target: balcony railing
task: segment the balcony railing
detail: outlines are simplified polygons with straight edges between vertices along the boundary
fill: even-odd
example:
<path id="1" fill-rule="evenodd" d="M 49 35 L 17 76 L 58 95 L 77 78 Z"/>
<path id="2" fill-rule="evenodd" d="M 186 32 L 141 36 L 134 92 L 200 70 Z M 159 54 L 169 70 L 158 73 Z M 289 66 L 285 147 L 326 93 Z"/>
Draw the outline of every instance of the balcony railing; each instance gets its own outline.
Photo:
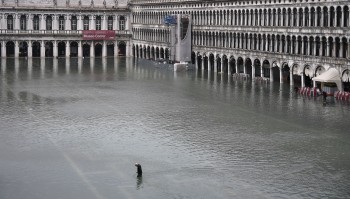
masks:
<path id="1" fill-rule="evenodd" d="M 84 30 L 14 30 L 0 29 L 0 34 L 5 35 L 47 35 L 65 35 L 78 36 L 82 35 L 82 31 Z M 131 31 L 127 30 L 115 30 L 116 35 L 126 35 L 131 34 Z"/>

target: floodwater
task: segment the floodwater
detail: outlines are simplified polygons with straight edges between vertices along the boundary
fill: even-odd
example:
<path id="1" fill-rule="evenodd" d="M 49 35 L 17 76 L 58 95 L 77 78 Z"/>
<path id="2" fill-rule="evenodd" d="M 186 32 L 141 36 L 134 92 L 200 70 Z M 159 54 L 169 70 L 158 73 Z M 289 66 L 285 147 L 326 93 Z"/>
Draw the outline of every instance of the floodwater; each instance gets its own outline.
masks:
<path id="1" fill-rule="evenodd" d="M 124 58 L 110 59 L 1 59 L 0 76 L 0 199 L 84 199 L 147 198 L 158 199 L 205 198 L 209 199 L 234 198 L 350 198 L 350 109 L 348 104 L 329 99 L 325 104 L 321 98 L 309 98 L 295 95 L 289 85 L 254 83 L 214 73 L 191 71 L 176 73 L 164 66 L 147 61 Z M 143 178 L 137 178 L 135 163 L 141 163 L 143 170 Z"/>

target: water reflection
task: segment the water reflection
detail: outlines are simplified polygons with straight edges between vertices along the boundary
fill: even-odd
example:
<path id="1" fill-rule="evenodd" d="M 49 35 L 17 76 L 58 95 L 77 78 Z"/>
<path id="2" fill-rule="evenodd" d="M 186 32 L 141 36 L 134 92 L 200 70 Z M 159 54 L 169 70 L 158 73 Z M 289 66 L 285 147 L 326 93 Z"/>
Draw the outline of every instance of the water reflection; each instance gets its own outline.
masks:
<path id="1" fill-rule="evenodd" d="M 188 71 L 184 73 L 175 73 L 167 67 L 144 60 L 135 60 L 126 58 L 90 59 L 1 59 L 0 82 L 0 147 L 2 163 L 1 172 L 8 183 L 0 181 L 0 198 L 20 198 L 27 194 L 29 199 L 36 197 L 30 194 L 39 192 L 43 195 L 65 189 L 65 198 L 86 198 L 92 198 L 89 191 L 101 193 L 106 198 L 139 198 L 137 193 L 146 198 L 321 198 L 337 198 L 350 195 L 348 191 L 350 182 L 349 164 L 350 149 L 348 128 L 349 106 L 332 100 L 324 106 L 321 98 L 310 98 L 297 95 L 289 85 L 254 82 L 235 79 L 228 75 L 205 71 Z M 136 194 L 135 189 L 135 175 L 126 175 L 130 159 L 137 159 L 150 165 L 146 179 L 136 178 Z M 24 190 L 25 194 L 18 193 L 13 189 Z M 115 192 L 116 185 L 120 188 Z"/>
<path id="2" fill-rule="evenodd" d="M 143 188 L 143 184 L 142 186 L 143 181 L 143 177 L 141 176 L 137 176 L 137 182 L 136 189 L 138 190 Z"/>

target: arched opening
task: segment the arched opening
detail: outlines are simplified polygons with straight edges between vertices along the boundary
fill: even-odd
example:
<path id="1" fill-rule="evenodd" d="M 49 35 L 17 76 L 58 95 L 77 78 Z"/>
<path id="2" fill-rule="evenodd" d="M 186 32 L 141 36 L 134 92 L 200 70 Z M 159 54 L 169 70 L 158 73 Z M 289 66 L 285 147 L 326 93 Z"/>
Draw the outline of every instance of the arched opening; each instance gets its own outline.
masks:
<path id="1" fill-rule="evenodd" d="M 58 57 L 65 57 L 66 55 L 66 51 L 65 53 L 66 49 L 66 43 L 64 42 L 59 42 L 58 45 Z"/>
<path id="2" fill-rule="evenodd" d="M 169 60 L 170 57 L 169 50 L 167 47 L 165 50 L 165 59 L 168 60 Z"/>
<path id="3" fill-rule="evenodd" d="M 314 77 L 316 77 L 320 75 L 326 71 L 324 67 L 322 66 L 318 66 L 315 71 Z M 321 82 L 316 81 L 316 85 L 313 85 L 319 88 L 321 88 Z"/>
<path id="4" fill-rule="evenodd" d="M 107 43 L 107 56 L 110 57 L 114 57 L 115 54 L 114 49 L 115 48 L 114 43 L 110 42 L 112 43 Z M 133 46 L 133 56 L 135 56 L 135 46 Z"/>
<path id="5" fill-rule="evenodd" d="M 311 78 L 313 77 L 313 72 L 311 66 L 307 66 L 309 65 L 305 66 L 304 71 L 304 82 L 306 87 L 311 87 L 313 86 L 313 82 Z"/>
<path id="6" fill-rule="evenodd" d="M 151 51 L 150 53 L 151 49 L 150 51 L 150 46 L 148 46 L 146 51 L 147 53 L 146 59 L 147 57 L 147 59 L 151 59 Z"/>
<path id="7" fill-rule="evenodd" d="M 233 74 L 237 73 L 236 70 L 236 62 L 234 58 L 232 57 L 231 56 L 229 64 L 230 66 L 231 74 Z"/>
<path id="8" fill-rule="evenodd" d="M 214 69 L 214 65 L 215 59 L 213 54 L 210 54 L 209 57 L 210 67 L 209 65 L 210 69 L 211 70 L 213 71 Z"/>
<path id="9" fill-rule="evenodd" d="M 90 57 L 90 44 L 86 43 L 84 44 L 83 45 L 83 50 L 82 48 L 83 52 L 83 57 Z"/>
<path id="10" fill-rule="evenodd" d="M 208 64 L 208 60 L 209 58 L 205 55 L 204 54 L 203 59 L 204 71 L 208 71 L 209 67 Z"/>
<path id="11" fill-rule="evenodd" d="M 147 51 L 145 45 L 142 50 L 143 51 L 142 54 L 144 59 L 148 58 L 147 57 Z"/>
<path id="12" fill-rule="evenodd" d="M 299 66 L 295 64 L 296 65 L 293 65 L 292 69 L 293 77 L 293 81 L 295 86 L 300 87 L 301 85 L 301 76 L 299 74 Z"/>
<path id="13" fill-rule="evenodd" d="M 237 60 L 238 71 L 236 72 L 240 73 L 244 73 L 244 71 L 243 58 L 241 57 L 240 56 Z"/>
<path id="14" fill-rule="evenodd" d="M 192 51 L 191 54 L 191 64 L 195 64 L 196 55 L 195 52 Z"/>
<path id="15" fill-rule="evenodd" d="M 349 92 L 350 92 L 350 70 L 345 70 L 342 75 L 342 80 L 344 91 Z"/>
<path id="16" fill-rule="evenodd" d="M 228 59 L 226 55 L 224 55 L 223 58 L 222 62 L 223 60 L 223 71 L 222 72 L 227 74 L 229 72 L 228 69 Z"/>
<path id="17" fill-rule="evenodd" d="M 263 67 L 262 65 L 263 71 L 263 77 L 268 78 L 270 78 L 270 64 L 268 60 L 265 60 L 263 63 Z"/>
<path id="18" fill-rule="evenodd" d="M 78 55 L 78 43 L 76 42 L 71 42 L 70 45 L 70 55 L 68 56 L 73 57 L 77 57 Z"/>
<path id="19" fill-rule="evenodd" d="M 9 57 L 14 57 L 15 50 L 15 46 L 14 42 L 10 41 L 6 43 L 6 56 Z"/>
<path id="20" fill-rule="evenodd" d="M 28 46 L 27 42 L 20 42 L 19 45 L 19 57 L 27 57 L 28 47 Z"/>
<path id="21" fill-rule="evenodd" d="M 119 49 L 118 55 L 121 56 L 126 56 L 126 43 L 123 41 L 122 41 L 118 43 L 118 51 Z"/>
<path id="22" fill-rule="evenodd" d="M 163 48 L 160 48 L 160 58 L 163 59 L 166 57 L 163 55 L 165 55 L 164 50 Z"/>
<path id="23" fill-rule="evenodd" d="M 221 69 L 221 62 L 222 64 L 221 59 L 218 54 L 216 58 L 216 62 L 217 66 L 216 64 L 217 68 L 217 72 L 219 73 L 222 72 Z"/>
<path id="24" fill-rule="evenodd" d="M 154 60 L 155 58 L 155 50 L 153 46 L 151 49 L 151 59 Z"/>
<path id="25" fill-rule="evenodd" d="M 36 41 L 32 43 L 32 51 L 33 55 L 31 56 L 36 57 L 40 57 L 41 53 L 41 46 L 39 42 Z"/>
<path id="26" fill-rule="evenodd" d="M 202 68 L 202 57 L 199 53 L 197 56 L 198 70 L 200 71 Z"/>
<path id="27" fill-rule="evenodd" d="M 95 53 L 95 57 L 102 57 L 102 44 L 100 43 L 96 43 L 95 46 L 95 51 L 94 49 Z"/>
<path id="28" fill-rule="evenodd" d="M 254 61 L 255 77 L 261 77 L 261 65 L 260 60 L 256 59 Z"/>
<path id="29" fill-rule="evenodd" d="M 247 73 L 251 79 L 252 75 L 252 62 L 250 58 L 247 58 L 245 62 L 246 71 L 246 75 Z"/>
<path id="30" fill-rule="evenodd" d="M 155 51 L 156 57 L 156 59 L 159 59 L 160 57 L 160 52 L 158 47 L 156 47 L 156 53 Z"/>
<path id="31" fill-rule="evenodd" d="M 280 82 L 280 69 L 276 63 L 273 63 L 272 66 L 272 71 L 273 81 L 276 82 Z"/>
<path id="32" fill-rule="evenodd" d="M 53 43 L 51 42 L 46 42 L 45 45 L 45 57 L 53 57 Z"/>
<path id="33" fill-rule="evenodd" d="M 282 64 L 282 79 L 283 83 L 290 83 L 290 68 L 287 63 L 283 63 L 285 64 Z"/>

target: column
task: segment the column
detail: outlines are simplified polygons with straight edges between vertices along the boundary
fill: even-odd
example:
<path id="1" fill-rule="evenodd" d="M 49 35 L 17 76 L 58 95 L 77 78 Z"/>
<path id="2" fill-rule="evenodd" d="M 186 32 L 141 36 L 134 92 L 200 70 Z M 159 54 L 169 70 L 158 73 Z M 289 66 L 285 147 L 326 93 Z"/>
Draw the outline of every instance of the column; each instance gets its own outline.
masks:
<path id="1" fill-rule="evenodd" d="M 80 41 L 78 41 L 78 57 L 81 58 L 82 56 L 82 42 Z"/>
<path id="2" fill-rule="evenodd" d="M 91 30 L 95 30 L 96 28 L 95 22 L 96 20 L 96 16 L 89 16 L 90 27 L 88 28 Z"/>
<path id="3" fill-rule="evenodd" d="M 14 30 L 19 30 L 20 28 L 20 19 L 19 21 L 20 15 L 18 14 L 14 14 Z"/>
<path id="4" fill-rule="evenodd" d="M 224 68 L 224 64 L 223 55 L 221 58 L 221 63 L 220 70 L 222 74 L 224 73 L 223 68 Z"/>
<path id="5" fill-rule="evenodd" d="M 102 49 L 102 57 L 106 57 L 107 55 L 107 42 L 105 41 L 103 41 L 103 42 L 102 46 L 103 44 Z"/>
<path id="6" fill-rule="evenodd" d="M 209 56 L 207 60 L 208 60 L 208 71 L 211 71 L 211 67 L 210 62 Z"/>
<path id="7" fill-rule="evenodd" d="M 58 57 L 58 50 L 57 41 L 53 41 L 53 56 L 54 58 Z"/>
<path id="8" fill-rule="evenodd" d="M 342 5 L 341 10 L 341 14 L 342 12 L 341 17 L 340 27 L 344 27 L 344 19 L 345 15 L 344 8 Z"/>
<path id="9" fill-rule="evenodd" d="M 214 61 L 214 72 L 217 73 L 217 60 L 215 56 Z"/>
<path id="10" fill-rule="evenodd" d="M 83 16 L 82 15 L 78 15 L 77 18 L 77 30 L 83 30 L 83 26 L 82 21 Z"/>
<path id="11" fill-rule="evenodd" d="M 67 58 L 71 57 L 70 56 L 70 42 L 69 41 L 65 42 L 66 44 L 66 52 L 65 53 Z"/>
<path id="12" fill-rule="evenodd" d="M 32 41 L 28 41 L 28 56 L 27 54 L 28 58 L 32 58 Z"/>
<path id="13" fill-rule="evenodd" d="M 119 23 L 118 18 L 120 17 L 116 16 L 113 16 L 114 26 L 113 30 L 114 29 L 115 30 L 119 30 Z"/>
<path id="14" fill-rule="evenodd" d="M 90 57 L 95 57 L 95 45 L 94 41 L 91 41 L 90 50 Z"/>
<path id="15" fill-rule="evenodd" d="M 255 70 L 255 66 L 253 61 L 252 70 L 252 77 L 251 77 L 253 82 L 254 80 L 255 82 L 255 72 L 256 74 Z"/>
<path id="16" fill-rule="evenodd" d="M 30 13 L 27 17 L 27 30 L 33 30 L 33 17 L 35 17 L 31 14 Z"/>
<path id="17" fill-rule="evenodd" d="M 53 22 L 52 26 L 52 30 L 59 30 L 58 25 L 59 27 L 58 23 L 59 25 L 58 19 L 59 21 L 59 16 L 57 15 L 53 15 L 52 18 L 52 24 Z"/>
<path id="18" fill-rule="evenodd" d="M 19 57 L 19 43 L 17 40 L 13 43 L 15 44 L 15 48 L 14 46 L 15 50 L 14 57 L 17 57 L 15 58 Z"/>
<path id="19" fill-rule="evenodd" d="M 41 58 L 45 58 L 45 41 L 41 41 L 40 44 L 40 56 Z"/>
<path id="20" fill-rule="evenodd" d="M 4 58 L 6 57 L 6 42 L 4 41 L 0 41 L 1 43 L 1 57 Z"/>
<path id="21" fill-rule="evenodd" d="M 280 73 L 280 83 L 283 83 L 283 72 L 281 71 L 283 71 L 281 67 L 279 71 Z"/>
<path id="22" fill-rule="evenodd" d="M 326 56 L 327 56 L 331 57 L 332 55 L 330 53 L 330 45 L 328 40 L 326 40 L 327 44 L 327 45 L 326 49 L 327 47 L 326 51 Z"/>
<path id="23" fill-rule="evenodd" d="M 301 87 L 305 87 L 305 77 L 304 73 L 302 73 L 301 78 Z"/>
<path id="24" fill-rule="evenodd" d="M 41 23 L 40 28 L 40 30 L 45 30 L 46 29 L 46 25 L 45 21 L 46 19 L 46 15 L 39 15 L 40 23 Z"/>
<path id="25" fill-rule="evenodd" d="M 291 86 L 294 85 L 293 72 L 293 70 L 291 70 L 290 73 L 290 84 Z"/>
<path id="26" fill-rule="evenodd" d="M 118 55 L 119 49 L 117 43 L 117 41 L 114 45 L 114 57 L 117 57 Z M 157 58 L 158 58 L 158 57 L 157 56 Z"/>
<path id="27" fill-rule="evenodd" d="M 108 16 L 104 15 L 102 16 L 101 17 L 101 24 L 102 22 L 101 26 L 101 30 L 107 30 L 108 29 L 107 26 L 107 17 Z"/>
<path id="28" fill-rule="evenodd" d="M 335 38 L 334 38 L 332 50 L 332 57 L 336 57 L 336 42 Z"/>
<path id="29" fill-rule="evenodd" d="M 71 30 L 71 17 L 73 16 L 70 15 L 66 16 L 68 15 L 64 16 L 65 22 L 65 30 Z"/>
<path id="30" fill-rule="evenodd" d="M 270 82 L 273 82 L 274 81 L 273 74 L 273 64 L 270 68 L 270 72 L 269 70 L 270 74 Z M 276 67 L 277 67 L 277 66 L 276 65 Z"/>

